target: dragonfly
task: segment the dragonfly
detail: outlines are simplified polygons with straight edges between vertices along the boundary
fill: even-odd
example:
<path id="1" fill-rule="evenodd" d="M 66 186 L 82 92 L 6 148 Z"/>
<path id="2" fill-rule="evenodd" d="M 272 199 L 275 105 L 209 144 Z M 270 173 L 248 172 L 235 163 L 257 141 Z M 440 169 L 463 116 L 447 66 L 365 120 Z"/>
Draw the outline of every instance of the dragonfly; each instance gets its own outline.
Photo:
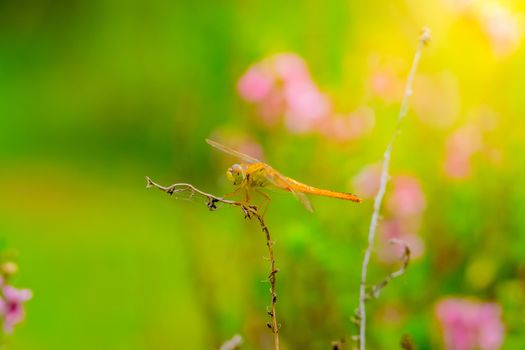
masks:
<path id="1" fill-rule="evenodd" d="M 234 156 L 243 162 L 234 164 L 227 170 L 226 175 L 228 179 L 233 185 L 237 187 L 235 191 L 225 196 L 233 195 L 241 191 L 245 194 L 245 202 L 249 205 L 253 192 L 260 194 L 265 198 L 265 208 L 263 214 L 265 213 L 271 198 L 261 189 L 274 187 L 292 193 L 304 206 L 308 211 L 313 212 L 313 208 L 306 194 L 309 194 L 334 198 L 351 201 L 357 203 L 362 202 L 360 198 L 353 194 L 322 189 L 307 185 L 282 174 L 269 165 L 257 159 L 230 148 L 210 139 L 206 139 L 206 142 L 213 147 L 227 154 Z"/>

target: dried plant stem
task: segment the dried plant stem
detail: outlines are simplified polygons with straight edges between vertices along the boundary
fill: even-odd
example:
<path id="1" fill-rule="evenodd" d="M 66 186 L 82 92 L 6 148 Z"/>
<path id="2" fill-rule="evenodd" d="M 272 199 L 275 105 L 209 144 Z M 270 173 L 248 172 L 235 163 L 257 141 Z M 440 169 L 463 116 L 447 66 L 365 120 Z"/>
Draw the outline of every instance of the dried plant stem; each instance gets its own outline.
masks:
<path id="1" fill-rule="evenodd" d="M 371 292 L 365 295 L 365 300 L 374 299 L 378 298 L 381 291 L 384 288 L 394 279 L 403 275 L 408 267 L 410 260 L 410 256 L 411 252 L 409 246 L 405 241 L 398 239 L 391 239 L 389 243 L 394 244 L 401 245 L 403 249 L 403 253 L 400 259 L 403 265 L 397 270 L 388 274 L 382 281 L 375 285 L 371 287 Z"/>
<path id="2" fill-rule="evenodd" d="M 380 184 L 378 192 L 374 200 L 373 212 L 369 228 L 368 237 L 368 244 L 364 256 L 362 264 L 360 289 L 359 306 L 360 329 L 359 334 L 359 350 L 365 350 L 366 314 L 365 306 L 367 293 L 366 292 L 367 273 L 378 223 L 380 214 L 380 209 L 389 179 L 389 170 L 391 155 L 394 143 L 400 133 L 402 122 L 407 113 L 409 97 L 412 95 L 412 84 L 422 52 L 423 48 L 430 40 L 430 31 L 425 28 L 420 35 L 419 42 L 407 80 L 405 91 L 398 116 L 395 130 L 383 156 L 383 161 L 380 179 Z"/>
<path id="3" fill-rule="evenodd" d="M 372 299 L 376 299 L 379 297 L 381 290 L 387 286 L 392 280 L 401 276 L 405 273 L 410 261 L 410 256 L 411 252 L 409 246 L 405 241 L 398 239 L 391 239 L 389 244 L 395 244 L 401 246 L 403 249 L 403 253 L 400 258 L 402 265 L 399 269 L 394 271 L 390 273 L 382 280 L 378 283 L 374 285 L 369 288 L 369 292 L 366 292 L 364 297 L 365 303 Z M 356 325 L 359 333 L 361 324 L 360 313 L 359 307 L 355 309 L 352 322 Z M 359 340 L 359 336 L 353 336 L 351 340 Z"/>
<path id="4" fill-rule="evenodd" d="M 274 349 L 278 350 L 280 348 L 279 343 L 279 325 L 277 321 L 276 310 L 277 297 L 276 290 L 276 275 L 279 270 L 276 268 L 276 264 L 274 256 L 273 247 L 273 243 L 268 229 L 259 213 L 255 213 L 256 216 L 260 223 L 262 231 L 265 233 L 269 255 L 271 271 L 268 277 L 270 283 L 271 303 L 271 309 L 268 313 L 271 318 L 272 322 L 270 327 L 274 335 Z"/>
<path id="5" fill-rule="evenodd" d="M 280 350 L 279 339 L 279 326 L 276 313 L 277 296 L 276 291 L 276 275 L 279 271 L 276 267 L 276 262 L 273 249 L 273 242 L 268 228 L 264 221 L 263 217 L 256 206 L 237 201 L 230 200 L 207 193 L 198 189 L 192 185 L 187 183 L 178 183 L 167 187 L 157 184 L 148 177 L 146 177 L 147 183 L 147 188 L 154 187 L 170 195 L 177 193 L 188 192 L 192 195 L 196 194 L 206 198 L 208 210 L 217 210 L 217 203 L 223 203 L 229 205 L 238 207 L 242 210 L 244 217 L 250 219 L 254 217 L 258 220 L 262 231 L 265 235 L 268 250 L 270 265 L 270 272 L 268 276 L 268 281 L 270 282 L 271 304 L 271 308 L 268 312 L 272 322 L 267 324 L 274 334 L 274 350 Z"/>
<path id="6" fill-rule="evenodd" d="M 219 350 L 235 350 L 240 348 L 243 342 L 243 338 L 240 335 L 236 334 L 230 339 L 223 343 Z"/>

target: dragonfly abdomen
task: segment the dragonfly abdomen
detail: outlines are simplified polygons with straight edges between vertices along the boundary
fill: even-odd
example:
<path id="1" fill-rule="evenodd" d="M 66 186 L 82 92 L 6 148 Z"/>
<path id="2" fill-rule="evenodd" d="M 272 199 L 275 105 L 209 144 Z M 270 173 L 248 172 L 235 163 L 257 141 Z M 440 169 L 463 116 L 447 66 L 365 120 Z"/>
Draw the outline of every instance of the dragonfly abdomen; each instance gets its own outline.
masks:
<path id="1" fill-rule="evenodd" d="M 355 195 L 350 193 L 340 192 L 322 189 L 307 185 L 299 182 L 290 178 L 287 178 L 288 180 L 293 186 L 287 190 L 306 193 L 316 195 L 348 200 L 355 202 L 361 202 L 361 199 Z"/>

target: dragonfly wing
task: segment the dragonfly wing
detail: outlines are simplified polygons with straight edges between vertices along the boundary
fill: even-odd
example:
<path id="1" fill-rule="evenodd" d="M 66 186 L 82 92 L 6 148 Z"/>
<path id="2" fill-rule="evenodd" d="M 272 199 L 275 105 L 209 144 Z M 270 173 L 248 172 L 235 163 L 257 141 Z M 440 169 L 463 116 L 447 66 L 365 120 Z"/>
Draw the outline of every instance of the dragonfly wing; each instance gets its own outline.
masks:
<path id="1" fill-rule="evenodd" d="M 313 208 L 311 203 L 309 199 L 305 194 L 301 192 L 297 192 L 292 190 L 292 194 L 298 199 L 309 212 L 313 212 Z"/>
<path id="2" fill-rule="evenodd" d="M 257 159 L 242 153 L 232 149 L 217 142 L 209 139 L 205 139 L 206 142 L 213 147 L 221 151 L 231 155 L 249 163 L 259 163 L 261 162 Z"/>
<path id="3" fill-rule="evenodd" d="M 309 199 L 305 193 L 298 191 L 294 190 L 294 184 L 291 182 L 284 176 L 272 168 L 266 170 L 266 177 L 269 181 L 271 183 L 276 187 L 281 189 L 290 191 L 298 201 L 302 203 L 303 205 L 308 211 L 313 212 L 313 208 Z"/>

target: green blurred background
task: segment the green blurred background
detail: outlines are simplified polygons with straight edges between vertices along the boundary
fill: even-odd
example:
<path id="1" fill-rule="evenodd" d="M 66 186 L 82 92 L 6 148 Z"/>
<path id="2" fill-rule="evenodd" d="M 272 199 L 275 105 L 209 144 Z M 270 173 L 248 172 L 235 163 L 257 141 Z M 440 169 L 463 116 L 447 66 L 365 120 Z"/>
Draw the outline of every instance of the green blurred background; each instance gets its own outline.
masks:
<path id="1" fill-rule="evenodd" d="M 232 190 L 223 177 L 226 167 L 235 160 L 221 155 L 203 141 L 209 136 L 236 147 L 246 140 L 261 147 L 266 161 L 286 174 L 311 185 L 359 193 L 356 177 L 367 166 L 378 163 L 394 126 L 402 90 L 422 25 L 432 28 L 433 41 L 423 54 L 409 114 L 393 156 L 392 176 L 409 176 L 420 184 L 425 201 L 414 235 L 421 246 L 406 275 L 390 284 L 369 307 L 368 341 L 371 349 L 396 349 L 402 334 L 410 334 L 419 349 L 442 348 L 442 336 L 433 310 L 437 301 L 450 295 L 500 303 L 506 329 L 504 349 L 522 349 L 525 345 L 525 297 L 525 185 L 524 119 L 525 51 L 521 44 L 525 4 L 520 1 L 294 1 L 93 1 L 7 0 L 0 3 L 0 234 L 9 250 L 17 251 L 20 270 L 14 285 L 33 289 L 34 297 L 27 305 L 27 319 L 8 340 L 9 349 L 215 349 L 237 332 L 245 338 L 244 350 L 270 348 L 272 334 L 266 327 L 269 299 L 265 240 L 256 223 L 244 220 L 238 210 L 226 208 L 210 213 L 201 202 L 178 200 L 145 188 L 145 174 L 162 184 L 189 182 L 218 195 Z M 328 349 L 331 341 L 356 333 L 349 319 L 357 305 L 360 268 L 373 201 L 356 204 L 315 197 L 313 215 L 287 194 L 273 194 L 266 220 L 276 242 L 278 273 L 278 309 L 283 349 Z M 251 64 L 279 52 L 293 52 L 303 58 L 320 89 L 329 96 L 336 111 L 347 114 L 364 106 L 373 111 L 374 127 L 366 134 L 343 142 L 315 132 L 296 134 L 281 124 L 268 126 L 261 122 L 256 109 L 240 97 L 235 85 Z M 443 166 L 457 144 L 469 150 L 468 171 L 454 175 Z M 379 235 L 370 270 L 370 281 L 377 281 L 399 264 L 379 258 L 383 236 Z"/>

